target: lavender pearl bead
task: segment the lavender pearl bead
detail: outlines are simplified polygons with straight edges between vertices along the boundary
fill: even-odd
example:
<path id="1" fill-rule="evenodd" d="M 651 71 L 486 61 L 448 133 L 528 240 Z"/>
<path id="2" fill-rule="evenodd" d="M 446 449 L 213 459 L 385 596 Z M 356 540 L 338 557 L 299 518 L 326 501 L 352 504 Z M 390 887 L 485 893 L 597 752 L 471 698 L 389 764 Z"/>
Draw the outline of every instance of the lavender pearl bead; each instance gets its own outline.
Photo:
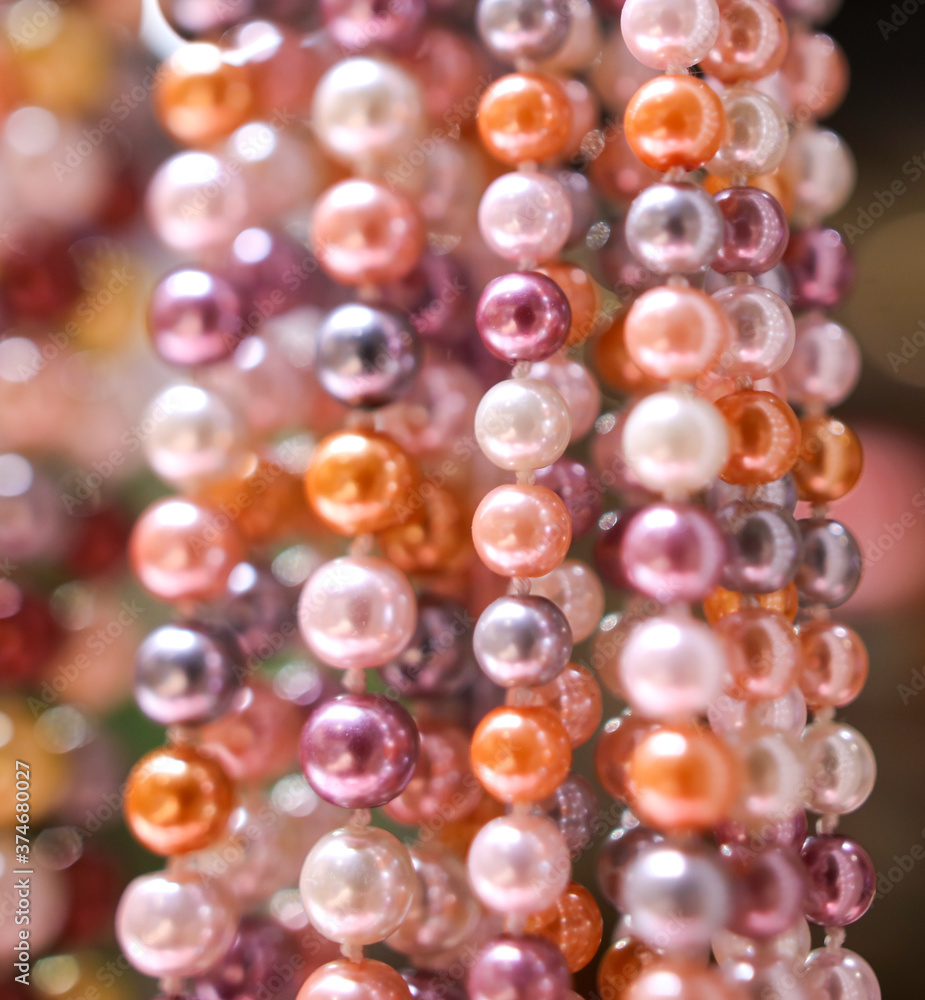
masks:
<path id="1" fill-rule="evenodd" d="M 602 512 L 602 487 L 589 466 L 584 463 L 564 456 L 551 465 L 536 471 L 536 485 L 545 486 L 557 494 L 564 502 L 571 518 L 573 539 L 583 536 L 594 526 Z"/>
<path id="2" fill-rule="evenodd" d="M 793 234 L 783 258 L 791 276 L 793 306 L 795 311 L 807 311 L 815 308 L 830 310 L 840 304 L 847 295 L 853 283 L 855 269 L 852 255 L 842 235 L 834 229 L 809 229 Z"/>
<path id="3" fill-rule="evenodd" d="M 622 904 L 622 890 L 623 878 L 629 864 L 643 851 L 655 845 L 664 844 L 664 836 L 655 830 L 641 825 L 630 827 L 618 827 L 610 833 L 602 846 L 597 865 L 597 878 L 602 892 L 613 906 L 619 908 Z"/>
<path id="4" fill-rule="evenodd" d="M 714 199 L 700 188 L 686 182 L 653 184 L 635 198 L 627 214 L 625 228 L 627 244 L 634 255 L 650 271 L 660 274 L 699 272 L 708 268 L 722 245 L 724 228 L 723 218 Z"/>
<path id="5" fill-rule="evenodd" d="M 766 594 L 782 589 L 792 581 L 800 565 L 802 550 L 801 534 L 793 517 L 782 508 L 766 503 L 744 500 L 723 509 L 716 516 L 717 525 L 725 536 L 728 548 L 728 557 L 722 573 L 721 583 L 727 589 L 744 593 Z"/>
<path id="6" fill-rule="evenodd" d="M 808 883 L 805 898 L 805 915 L 810 922 L 826 926 L 844 926 L 855 922 L 866 913 L 872 903 L 876 889 L 876 873 L 870 856 L 855 840 L 838 835 L 812 836 L 806 840 L 801 853 Z"/>
<path id="7" fill-rule="evenodd" d="M 412 777 L 419 753 L 419 736 L 413 719 L 399 703 L 380 695 L 368 694 L 346 694 L 334 698 L 317 707 L 304 726 L 300 741 L 300 761 L 309 784 L 323 800 L 345 808 L 354 809 L 380 807 L 402 792 Z"/>
<path id="8" fill-rule="evenodd" d="M 422 969 L 409 969 L 401 972 L 413 1000 L 468 1000 L 464 985 L 453 977 L 456 972 Z"/>
<path id="9" fill-rule="evenodd" d="M 195 981 L 194 996 L 199 1000 L 258 1000 L 272 994 L 276 1000 L 291 1000 L 298 990 L 298 977 L 293 977 L 289 984 L 277 983 L 280 969 L 294 967 L 294 960 L 301 960 L 298 940 L 292 933 L 269 917 L 250 914 L 243 917 L 233 944 L 220 963 L 204 976 Z"/>
<path id="10" fill-rule="evenodd" d="M 772 195 L 756 187 L 730 187 L 718 193 L 714 198 L 724 220 L 724 232 L 722 246 L 711 264 L 712 270 L 722 273 L 743 272 L 754 275 L 768 271 L 780 261 L 787 246 L 789 237 L 789 226 L 783 208 Z"/>
<path id="11" fill-rule="evenodd" d="M 509 595 L 497 599 L 483 611 L 476 625 L 473 638 L 474 654 L 483 672 L 495 683 L 504 687 L 545 684 L 558 676 L 568 663 L 572 651 L 573 641 L 571 629 L 562 611 L 548 598 L 530 595 L 523 596 Z"/>
<path id="12" fill-rule="evenodd" d="M 380 288 L 384 303 L 409 314 L 411 324 L 421 337 L 437 339 L 442 343 L 461 340 L 469 335 L 474 317 L 475 304 L 471 290 L 472 282 L 461 262 L 451 254 L 440 255 L 425 253 L 412 271 L 401 279 L 386 284 Z"/>
<path id="13" fill-rule="evenodd" d="M 559 286 L 551 279 L 542 274 L 530 272 L 512 272 L 490 281 L 479 300 L 476 312 L 476 324 L 481 338 L 490 352 L 505 361 L 540 361 L 552 356 L 565 344 L 571 322 L 571 311 L 567 298 Z"/>
<path id="14" fill-rule="evenodd" d="M 337 308 L 326 317 L 317 332 L 315 369 L 322 386 L 336 400 L 351 407 L 373 409 L 392 403 L 410 389 L 421 365 L 421 349 L 419 339 L 405 317 L 395 310 L 353 303 Z"/>
<path id="15" fill-rule="evenodd" d="M 793 926 L 802 913 L 805 884 L 804 872 L 796 853 L 773 847 L 750 857 L 739 858 L 734 852 L 731 868 L 733 901 L 732 914 L 726 927 L 734 933 L 756 940 L 767 940 L 783 933 Z"/>
<path id="16" fill-rule="evenodd" d="M 596 793 L 590 783 L 579 775 L 573 774 L 568 776 L 552 795 L 541 803 L 541 807 L 556 824 L 566 843 L 570 854 L 574 858 L 588 847 L 593 835 L 593 828 L 598 812 L 598 801 Z"/>
<path id="17" fill-rule="evenodd" d="M 150 718 L 162 725 L 202 724 L 220 716 L 229 708 L 245 674 L 244 655 L 234 633 L 224 626 L 201 623 L 188 623 L 183 625 L 165 625 L 150 633 L 137 650 L 135 664 L 135 695 L 140 708 Z"/>
<path id="18" fill-rule="evenodd" d="M 789 473 L 780 479 L 769 483 L 749 487 L 750 495 L 746 498 L 746 487 L 727 483 L 717 479 L 707 491 L 707 506 L 715 512 L 738 502 L 748 500 L 754 503 L 770 504 L 782 508 L 788 513 L 793 514 L 797 503 L 797 491 L 793 476 Z"/>
<path id="19" fill-rule="evenodd" d="M 246 658 L 258 660 L 267 660 L 278 652 L 288 637 L 293 636 L 298 594 L 294 588 L 288 588 L 275 578 L 268 569 L 241 562 L 232 570 L 227 583 L 228 596 L 206 614 L 206 620 L 229 625 L 234 630 Z"/>
<path id="20" fill-rule="evenodd" d="M 551 0 L 479 0 L 476 17 L 478 31 L 485 44 L 498 59 L 511 63 L 519 59 L 542 60 L 552 55 L 562 46 L 568 34 L 570 19 L 568 7 Z"/>
<path id="21" fill-rule="evenodd" d="M 851 597 L 859 583 L 862 567 L 861 553 L 856 541 L 848 529 L 839 522 L 822 518 L 801 519 L 798 523 L 803 541 L 803 558 L 795 579 L 800 595 L 800 603 L 804 605 L 822 604 L 830 608 L 838 607 Z"/>
<path id="22" fill-rule="evenodd" d="M 567 965 L 561 951 L 548 939 L 535 935 L 527 935 L 516 937 L 506 935 L 489 942 L 482 948 L 468 974 L 467 986 L 470 1000 L 567 1000 L 571 991 L 571 979 Z"/>

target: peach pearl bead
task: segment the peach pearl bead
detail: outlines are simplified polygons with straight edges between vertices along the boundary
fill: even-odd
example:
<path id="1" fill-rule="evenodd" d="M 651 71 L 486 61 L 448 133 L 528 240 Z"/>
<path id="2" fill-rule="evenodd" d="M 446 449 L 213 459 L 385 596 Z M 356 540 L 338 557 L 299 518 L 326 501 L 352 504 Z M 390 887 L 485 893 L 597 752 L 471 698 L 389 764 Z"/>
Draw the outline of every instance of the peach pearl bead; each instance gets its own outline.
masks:
<path id="1" fill-rule="evenodd" d="M 536 269 L 541 273 L 555 281 L 565 295 L 571 310 L 571 323 L 566 343 L 570 347 L 583 343 L 596 331 L 601 305 L 600 296 L 597 285 L 585 269 L 568 262 L 550 262 Z"/>
<path id="2" fill-rule="evenodd" d="M 530 689 L 531 704 L 547 706 L 558 716 L 565 728 L 572 748 L 576 748 L 589 740 L 596 730 L 602 715 L 602 698 L 599 685 L 593 675 L 584 667 L 571 662 L 554 680 Z M 516 702 L 517 692 L 513 691 L 507 696 Z"/>
<path id="3" fill-rule="evenodd" d="M 696 169 L 714 157 L 725 133 L 726 122 L 721 100 L 710 87 L 697 78 L 686 76 L 660 76 L 642 85 L 630 101 L 625 113 L 624 124 L 627 141 L 642 163 L 656 170 L 666 172 L 673 167 L 681 167 L 688 171 Z"/>
<path id="4" fill-rule="evenodd" d="M 726 641 L 729 654 L 729 670 L 725 682 L 725 693 L 734 699 L 748 701 L 769 701 L 783 696 L 795 683 L 800 666 L 800 646 L 792 624 L 784 615 L 759 608 L 746 607 L 721 619 L 715 626 L 716 634 Z"/>
<path id="5" fill-rule="evenodd" d="M 424 230 L 414 207 L 405 196 L 382 185 L 364 180 L 346 180 L 328 189 L 316 203 L 312 219 L 312 247 L 322 267 L 335 280 L 347 285 L 374 284 L 403 278 L 414 267 L 424 247 Z"/>
<path id="6" fill-rule="evenodd" d="M 405 522 L 387 529 L 379 535 L 379 543 L 384 557 L 407 573 L 415 573 L 460 570 L 471 556 L 471 539 L 468 520 L 456 495 L 447 489 L 435 489 L 422 498 L 422 506 Z"/>
<path id="7" fill-rule="evenodd" d="M 403 449 L 389 437 L 372 431 L 358 429 L 336 432 L 321 441 L 312 457 L 305 479 L 307 496 L 311 508 L 331 530 L 346 536 L 382 531 L 404 521 L 411 512 L 410 505 L 417 480 L 416 469 Z"/>
<path id="8" fill-rule="evenodd" d="M 493 710 L 482 719 L 472 736 L 471 759 L 474 772 L 485 789 L 495 798 L 508 803 L 538 801 L 553 793 L 567 776 L 571 761 L 571 747 L 566 729 L 554 712 L 546 707 L 521 707 L 505 706 Z"/>
<path id="9" fill-rule="evenodd" d="M 226 137 L 252 116 L 254 98 L 250 71 L 247 66 L 228 61 L 219 47 L 208 43 L 194 43 L 181 46 L 162 65 L 154 95 L 154 107 L 162 127 L 178 142 L 186 145 L 207 147 Z"/>
<path id="10" fill-rule="evenodd" d="M 405 981 L 398 972 L 382 962 L 364 958 L 357 962 L 346 959 L 338 959 L 328 963 L 315 970 L 305 981 L 298 992 L 296 1000 L 411 1000 L 411 993 Z"/>
<path id="11" fill-rule="evenodd" d="M 488 568 L 499 575 L 509 577 L 531 577 L 547 575 L 566 557 L 571 540 L 571 520 L 565 505 L 555 493 L 545 487 L 526 485 L 502 485 L 487 494 L 476 509 L 472 525 L 472 536 L 477 553 Z"/>
<path id="12" fill-rule="evenodd" d="M 743 80 L 758 80 L 775 72 L 784 60 L 788 46 L 788 34 L 785 21 L 775 6 L 765 0 L 721 0 L 719 33 L 713 47 L 700 64 L 704 72 L 728 85 Z"/>
<path id="13" fill-rule="evenodd" d="M 736 613 L 742 609 L 745 595 L 718 586 L 704 601 L 704 612 L 709 624 L 714 625 L 728 615 Z M 795 619 L 799 607 L 798 592 L 796 585 L 792 583 L 783 589 L 765 594 L 749 595 L 749 599 L 757 599 L 760 608 L 781 614 L 791 622 Z"/>
<path id="14" fill-rule="evenodd" d="M 827 117 L 840 106 L 848 89 L 849 71 L 847 60 L 841 47 L 828 34 L 799 30 L 791 37 L 786 56 L 780 68 L 794 117 L 798 123 Z"/>
<path id="15" fill-rule="evenodd" d="M 635 395 L 641 395 L 661 388 L 661 383 L 641 370 L 632 359 L 628 352 L 625 339 L 625 329 L 626 313 L 621 313 L 615 317 L 610 327 L 601 335 L 593 346 L 595 366 L 602 380 L 615 389 Z"/>
<path id="16" fill-rule="evenodd" d="M 477 125 L 480 137 L 488 152 L 506 164 L 516 166 L 529 162 L 543 162 L 561 151 L 569 139 L 572 121 L 571 105 L 562 86 L 553 78 L 533 73 L 513 73 L 502 77 L 489 86 L 480 100 Z"/>
<path id="17" fill-rule="evenodd" d="M 710 731 L 692 726 L 664 727 L 656 729 L 643 737 L 633 751 L 629 763 L 629 783 L 634 809 L 642 821 L 665 830 L 703 830 L 713 828 L 728 812 L 738 792 L 740 779 L 736 760 L 725 743 Z"/>
<path id="18" fill-rule="evenodd" d="M 124 805 L 126 820 L 134 836 L 149 850 L 164 856 L 185 853 L 207 847 L 218 839 L 225 831 L 234 801 L 234 787 L 229 777 L 217 761 L 200 755 L 198 751 L 190 747 L 175 746 L 156 749 L 142 758 L 133 769 L 126 782 Z"/>
<path id="19" fill-rule="evenodd" d="M 868 654 L 862 639 L 855 631 L 844 625 L 824 620 L 813 620 L 801 623 L 798 634 L 802 656 L 799 686 L 806 700 L 807 706 L 814 710 L 825 707 L 841 707 L 853 701 L 861 691 L 868 675 Z"/>
<path id="20" fill-rule="evenodd" d="M 632 985 L 654 959 L 654 953 L 643 943 L 631 937 L 624 937 L 613 943 L 604 954 L 598 966 L 597 978 L 598 990 L 601 997 L 607 1000 L 625 1000 Z"/>
<path id="21" fill-rule="evenodd" d="M 716 302 L 703 292 L 690 287 L 661 286 L 644 293 L 635 301 L 627 314 L 624 333 L 627 352 L 640 370 L 654 378 L 664 381 L 693 379 L 715 365 L 732 340 L 733 330 L 724 312 Z"/>
<path id="22" fill-rule="evenodd" d="M 548 575 L 535 579 L 531 591 L 535 595 L 544 596 L 553 601 L 565 615 L 571 629 L 574 643 L 581 642 L 597 630 L 605 610 L 605 600 L 603 586 L 597 574 L 585 563 L 575 559 L 567 559 Z"/>
<path id="23" fill-rule="evenodd" d="M 801 440 L 799 455 L 792 471 L 800 499 L 818 504 L 831 502 L 844 496 L 854 487 L 860 476 L 863 464 L 863 455 L 860 441 L 852 429 L 836 418 L 823 415 L 804 419 L 800 422 Z"/>
<path id="24" fill-rule="evenodd" d="M 136 521 L 129 543 L 129 556 L 133 572 L 145 589 L 162 600 L 170 601 L 211 599 L 223 595 L 230 572 L 244 557 L 244 548 L 238 533 L 228 517 L 195 502 L 177 498 L 161 500 L 147 508 Z"/>
<path id="25" fill-rule="evenodd" d="M 578 883 L 571 882 L 553 907 L 528 917 L 525 926 L 525 933 L 543 936 L 554 943 L 562 953 L 572 974 L 579 971 L 591 962 L 601 942 L 603 931 L 603 922 L 600 909 L 590 892 Z"/>
<path id="26" fill-rule="evenodd" d="M 747 995 L 738 985 L 726 979 L 723 972 L 717 966 L 705 967 L 693 959 L 669 958 L 654 962 L 641 973 L 626 994 L 626 1000 L 747 1000 Z M 780 996 L 777 990 L 772 988 L 772 993 Z M 794 976 L 788 973 L 788 979 L 793 981 Z M 763 990 L 759 996 L 767 995 Z"/>
<path id="27" fill-rule="evenodd" d="M 616 799 L 629 802 L 631 797 L 629 782 L 629 765 L 633 752 L 642 739 L 657 728 L 657 723 L 635 714 L 630 714 L 608 721 L 595 746 L 595 770 L 600 783 L 607 793 Z"/>
<path id="28" fill-rule="evenodd" d="M 719 477 L 726 482 L 738 485 L 753 485 L 767 483 L 782 478 L 793 466 L 800 449 L 800 424 L 792 409 L 778 396 L 765 391 L 745 390 L 721 397 L 715 404 L 725 419 L 729 430 L 730 456 Z"/>

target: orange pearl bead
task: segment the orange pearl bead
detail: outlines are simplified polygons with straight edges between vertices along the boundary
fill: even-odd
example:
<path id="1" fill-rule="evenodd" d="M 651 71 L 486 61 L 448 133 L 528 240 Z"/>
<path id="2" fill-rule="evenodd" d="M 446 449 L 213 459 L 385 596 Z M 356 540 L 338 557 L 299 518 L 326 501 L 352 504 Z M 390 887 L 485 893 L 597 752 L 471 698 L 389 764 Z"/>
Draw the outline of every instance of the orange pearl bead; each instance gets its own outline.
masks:
<path id="1" fill-rule="evenodd" d="M 633 714 L 623 716 L 610 720 L 605 726 L 595 746 L 595 769 L 599 781 L 607 793 L 617 800 L 630 801 L 629 774 L 629 764 L 634 750 L 643 737 L 656 729 L 657 724 L 641 716 Z"/>
<path id="2" fill-rule="evenodd" d="M 557 283 L 567 298 L 571 311 L 571 323 L 567 339 L 567 346 L 575 346 L 582 343 L 596 331 L 599 320 L 601 303 L 597 285 L 585 269 L 571 263 L 559 261 L 547 263 L 536 269 Z"/>
<path id="3" fill-rule="evenodd" d="M 842 498 L 853 488 L 860 476 L 863 465 L 863 450 L 857 435 L 845 424 L 834 417 L 822 415 L 801 420 L 801 441 L 799 455 L 792 471 L 800 499 L 814 503 L 826 503 Z"/>
<path id="4" fill-rule="evenodd" d="M 479 724 L 472 736 L 471 757 L 474 772 L 485 789 L 495 798 L 508 803 L 538 801 L 553 793 L 567 776 L 571 761 L 571 747 L 565 727 L 553 711 L 545 707 L 522 707 L 502 706 L 488 713 Z"/>
<path id="5" fill-rule="evenodd" d="M 726 694 L 737 700 L 750 701 L 772 700 L 783 696 L 796 682 L 800 667 L 800 646 L 793 625 L 784 615 L 761 608 L 747 607 L 724 617 L 716 625 L 716 634 L 726 641 L 729 654 L 727 674 L 724 687 Z"/>
<path id="6" fill-rule="evenodd" d="M 726 482 L 739 485 L 753 485 L 771 482 L 780 478 L 792 469 L 800 448 L 800 424 L 792 409 L 781 399 L 772 393 L 753 390 L 744 390 L 721 397 L 715 404 L 726 420 L 730 439 L 730 456 L 719 477 Z"/>
<path id="7" fill-rule="evenodd" d="M 478 555 L 492 572 L 508 577 L 535 577 L 545 575 L 557 567 L 565 557 L 571 542 L 571 519 L 565 505 L 557 495 L 545 487 L 525 485 L 507 485 L 495 488 L 483 498 L 474 515 L 472 526 L 473 541 Z"/>
<path id="8" fill-rule="evenodd" d="M 814 710 L 829 706 L 840 707 L 850 703 L 860 693 L 868 676 L 869 660 L 864 642 L 856 632 L 847 626 L 824 619 L 802 622 L 798 632 L 802 657 L 799 685 L 809 707 Z"/>
<path id="9" fill-rule="evenodd" d="M 659 727 L 643 737 L 633 751 L 629 765 L 629 785 L 635 811 L 642 821 L 664 830 L 711 830 L 728 812 L 738 792 L 740 777 L 737 763 L 728 746 L 710 731 L 694 726 Z"/>
<path id="10" fill-rule="evenodd" d="M 251 117 L 254 98 L 249 67 L 228 62 L 219 46 L 208 43 L 192 43 L 177 49 L 165 62 L 154 93 L 154 107 L 162 127 L 178 142 L 193 146 L 208 146 L 226 137 Z"/>
<path id="11" fill-rule="evenodd" d="M 603 922 L 600 909 L 590 892 L 578 883 L 572 881 L 553 906 L 542 912 L 527 917 L 525 933 L 541 935 L 554 943 L 561 951 L 572 973 L 579 971 L 591 962 L 602 940 Z"/>
<path id="12" fill-rule="evenodd" d="M 570 136 L 572 117 L 571 104 L 562 86 L 553 78 L 533 73 L 512 73 L 502 77 L 489 86 L 480 100 L 477 125 L 480 137 L 487 151 L 506 164 L 513 166 L 529 162 L 542 162 L 554 156 L 563 149 Z"/>
<path id="13" fill-rule="evenodd" d="M 745 595 L 718 587 L 704 600 L 704 611 L 709 624 L 714 625 L 723 618 L 742 609 Z M 790 621 L 794 622 L 799 606 L 798 590 L 795 584 L 791 583 L 781 590 L 759 595 L 749 595 L 750 599 L 757 599 L 759 606 L 768 611 L 780 613 Z"/>
<path id="14" fill-rule="evenodd" d="M 444 489 L 432 490 L 424 499 L 422 486 L 422 507 L 403 523 L 388 529 L 379 535 L 379 541 L 383 556 L 407 573 L 425 573 L 453 571 L 466 566 L 472 551 L 470 530 L 460 502 L 454 494 Z"/>
<path id="15" fill-rule="evenodd" d="M 218 762 L 189 747 L 173 746 L 154 750 L 142 758 L 133 769 L 126 783 L 124 805 L 126 820 L 134 836 L 148 849 L 160 855 L 180 854 L 202 849 L 215 842 L 224 833 L 234 802 L 234 785 Z"/>
<path id="16" fill-rule="evenodd" d="M 745 80 L 758 80 L 775 72 L 781 65 L 787 52 L 788 38 L 786 23 L 778 10 L 766 0 L 724 0 L 720 4 L 720 24 L 718 36 L 711 50 L 700 64 L 704 72 L 727 84 Z"/>
<path id="17" fill-rule="evenodd" d="M 622 312 L 616 316 L 608 329 L 598 338 L 593 347 L 595 367 L 601 379 L 611 387 L 620 391 L 636 395 L 654 391 L 663 387 L 663 383 L 642 372 L 630 357 L 626 347 L 625 336 L 626 313 Z"/>
<path id="18" fill-rule="evenodd" d="M 627 141 L 642 163 L 662 173 L 679 166 L 688 171 L 696 169 L 712 158 L 718 150 L 726 129 L 726 119 L 720 99 L 710 87 L 695 77 L 685 76 L 660 76 L 643 84 L 631 99 L 625 113 L 624 124 Z"/>
<path id="19" fill-rule="evenodd" d="M 589 670 L 571 662 L 558 676 L 548 683 L 530 689 L 531 704 L 544 705 L 556 713 L 565 727 L 572 747 L 576 748 L 589 740 L 597 728 L 602 714 L 602 699 L 599 685 Z M 510 695 L 515 695 L 516 688 Z"/>
<path id="20" fill-rule="evenodd" d="M 417 483 L 416 469 L 406 452 L 390 437 L 371 431 L 359 429 L 337 432 L 328 436 L 318 445 L 307 470 L 305 482 L 309 504 L 317 515 L 331 530 L 346 536 L 382 531 L 402 522 L 410 515 L 414 489 Z"/>
<path id="21" fill-rule="evenodd" d="M 612 944 L 603 955 L 598 967 L 597 977 L 598 991 L 602 1000 L 624 1000 L 633 984 L 654 959 L 655 955 L 645 944 L 633 938 L 625 937 Z"/>

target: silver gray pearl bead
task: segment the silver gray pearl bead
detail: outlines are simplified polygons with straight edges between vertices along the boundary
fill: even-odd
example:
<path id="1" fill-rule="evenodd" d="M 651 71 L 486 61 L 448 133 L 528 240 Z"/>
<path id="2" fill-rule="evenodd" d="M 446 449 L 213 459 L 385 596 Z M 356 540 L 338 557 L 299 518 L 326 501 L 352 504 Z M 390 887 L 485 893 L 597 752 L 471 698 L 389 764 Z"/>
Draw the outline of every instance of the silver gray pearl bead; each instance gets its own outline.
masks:
<path id="1" fill-rule="evenodd" d="M 769 483 L 759 484 L 748 488 L 752 491 L 749 499 L 755 502 L 771 504 L 782 508 L 792 515 L 797 505 L 797 490 L 792 475 L 788 473 L 782 478 Z M 708 488 L 706 500 L 708 508 L 718 511 L 732 504 L 746 499 L 746 487 L 727 483 L 718 479 Z"/>
<path id="2" fill-rule="evenodd" d="M 743 593 L 764 594 L 783 589 L 792 581 L 799 567 L 802 553 L 802 539 L 796 523 L 790 514 L 781 507 L 749 499 L 740 501 L 726 507 L 717 514 L 717 525 L 727 539 L 728 555 L 720 582 L 727 589 Z"/>
<path id="3" fill-rule="evenodd" d="M 800 605 L 822 604 L 832 609 L 842 604 L 855 592 L 860 580 L 862 565 L 862 557 L 856 541 L 848 529 L 839 522 L 822 518 L 809 518 L 798 522 L 803 541 L 803 558 L 795 579 L 799 591 Z"/>
<path id="4" fill-rule="evenodd" d="M 517 596 L 500 597 L 485 609 L 477 622 L 473 636 L 473 649 L 477 660 L 484 673 L 495 683 L 504 687 L 544 684 L 555 678 L 566 666 L 572 651 L 573 641 L 571 630 L 562 611 L 549 599 L 535 595 Z"/>
<path id="5" fill-rule="evenodd" d="M 657 274 L 692 273 L 704 270 L 710 265 L 720 248 L 723 237 L 723 219 L 714 199 L 706 192 L 689 182 L 652 184 L 633 201 L 626 218 L 626 241 L 631 251 L 647 269 Z"/>
<path id="6" fill-rule="evenodd" d="M 480 0 L 477 10 L 477 28 L 486 46 L 500 59 L 512 63 L 519 58 L 538 60 L 550 57 L 562 46 L 568 34 L 570 19 L 567 5 L 559 0 Z"/>

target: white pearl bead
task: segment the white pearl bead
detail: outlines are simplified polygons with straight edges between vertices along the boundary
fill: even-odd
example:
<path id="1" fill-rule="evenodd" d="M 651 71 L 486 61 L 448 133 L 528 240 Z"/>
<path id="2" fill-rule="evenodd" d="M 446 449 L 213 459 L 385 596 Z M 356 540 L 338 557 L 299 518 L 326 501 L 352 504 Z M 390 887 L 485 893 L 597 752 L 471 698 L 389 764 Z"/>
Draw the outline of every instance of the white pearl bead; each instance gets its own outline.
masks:
<path id="1" fill-rule="evenodd" d="M 570 421 L 568 407 L 559 392 L 549 384 L 531 379 L 507 379 L 490 388 L 479 403 L 475 419 L 475 433 L 479 446 L 490 461 L 500 468 L 511 470 L 527 470 L 541 468 L 553 463 L 563 454 L 570 441 Z"/>
<path id="2" fill-rule="evenodd" d="M 696 491 L 706 486 L 722 469 L 728 457 L 729 444 L 726 424 L 716 407 L 703 399 L 686 397 L 672 392 L 661 392 L 645 397 L 632 410 L 626 420 L 623 431 L 623 448 L 626 462 L 638 480 L 651 491 L 667 494 Z"/>
<path id="3" fill-rule="evenodd" d="M 716 0 L 626 0 L 621 17 L 621 30 L 627 46 L 634 57 L 646 66 L 660 70 L 687 68 L 701 61 L 709 52 L 716 40 L 720 25 L 720 13 Z"/>
<path id="4" fill-rule="evenodd" d="M 566 243 L 572 226 L 572 212 L 570 200 L 561 185 L 554 179 L 536 172 L 514 171 L 503 175 L 491 183 L 482 196 L 478 212 L 478 225 L 483 238 L 490 249 L 506 261 L 541 261 L 554 257 Z"/>

